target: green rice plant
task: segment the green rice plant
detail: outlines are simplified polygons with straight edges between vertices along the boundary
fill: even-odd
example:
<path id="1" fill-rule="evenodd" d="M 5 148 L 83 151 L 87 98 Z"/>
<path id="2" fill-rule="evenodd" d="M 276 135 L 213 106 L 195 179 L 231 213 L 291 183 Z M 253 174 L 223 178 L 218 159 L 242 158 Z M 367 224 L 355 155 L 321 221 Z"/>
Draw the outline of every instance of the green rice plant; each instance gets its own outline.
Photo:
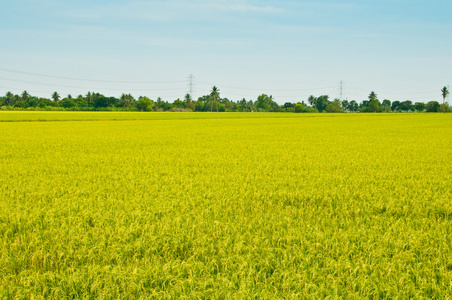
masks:
<path id="1" fill-rule="evenodd" d="M 451 171 L 452 139 L 447 138 L 452 132 L 450 115 L 404 114 L 331 115 L 327 114 L 260 114 L 48 113 L 2 112 L 0 126 L 0 297 L 5 298 L 84 298 L 165 298 L 263 299 L 286 298 L 450 298 L 452 293 L 452 204 Z"/>

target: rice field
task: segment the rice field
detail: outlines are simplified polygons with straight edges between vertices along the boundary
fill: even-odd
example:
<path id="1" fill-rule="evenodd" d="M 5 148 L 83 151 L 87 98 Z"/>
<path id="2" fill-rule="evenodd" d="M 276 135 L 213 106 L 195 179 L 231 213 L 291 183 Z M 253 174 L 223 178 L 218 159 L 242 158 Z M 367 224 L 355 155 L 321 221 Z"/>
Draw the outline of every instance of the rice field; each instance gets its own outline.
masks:
<path id="1" fill-rule="evenodd" d="M 219 113 L 104 113 L 0 112 L 0 299 L 62 299 L 66 298 L 101 299 L 161 298 L 166 299 L 216 299 L 422 298 L 452 299 L 452 114 L 325 114 Z"/>

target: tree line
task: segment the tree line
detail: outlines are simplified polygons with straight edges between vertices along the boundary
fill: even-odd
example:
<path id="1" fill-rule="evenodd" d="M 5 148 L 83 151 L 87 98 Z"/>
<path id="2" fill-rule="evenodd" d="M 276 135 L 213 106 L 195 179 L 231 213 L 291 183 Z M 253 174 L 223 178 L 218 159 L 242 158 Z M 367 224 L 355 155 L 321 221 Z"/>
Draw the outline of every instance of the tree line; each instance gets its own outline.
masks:
<path id="1" fill-rule="evenodd" d="M 372 90 L 367 99 L 361 102 L 336 99 L 330 100 L 329 95 L 309 96 L 306 102 L 287 102 L 282 105 L 278 104 L 271 95 L 263 94 L 259 95 L 255 101 L 243 99 L 236 101 L 220 97 L 220 90 L 214 85 L 209 94 L 204 95 L 195 100 L 187 93 L 183 99 L 178 98 L 172 102 L 164 101 L 159 97 L 154 101 L 145 96 L 141 96 L 136 99 L 130 94 L 123 94 L 119 97 L 108 97 L 99 93 L 89 92 L 85 95 L 79 95 L 75 97 L 68 95 L 63 98 L 55 91 L 50 98 L 44 98 L 33 96 L 26 91 L 19 95 L 8 91 L 0 100 L 0 110 L 64 110 L 97 111 L 160 111 L 233 112 L 290 112 L 301 113 L 324 112 L 334 113 L 347 112 L 451 112 L 451 107 L 444 101 L 449 93 L 447 86 L 440 90 L 443 100 L 442 104 L 437 101 L 421 102 L 413 102 L 409 100 L 401 101 L 379 100 L 377 94 Z"/>

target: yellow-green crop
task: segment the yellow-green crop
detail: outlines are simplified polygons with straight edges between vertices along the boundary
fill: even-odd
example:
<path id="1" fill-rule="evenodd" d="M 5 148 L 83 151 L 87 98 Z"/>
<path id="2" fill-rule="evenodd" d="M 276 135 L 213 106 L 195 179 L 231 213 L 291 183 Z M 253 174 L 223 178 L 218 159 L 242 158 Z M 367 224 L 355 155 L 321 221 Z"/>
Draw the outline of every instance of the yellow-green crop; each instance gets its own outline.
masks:
<path id="1" fill-rule="evenodd" d="M 55 120 L 51 122 L 14 122 L 27 119 L 27 114 L 0 113 L 0 127 L 0 297 L 8 298 L 206 298 L 235 299 L 312 298 L 451 298 L 452 291 L 452 116 L 448 114 L 344 114 L 340 115 L 254 114 L 155 114 L 116 113 L 116 117 L 101 118 L 96 113 L 42 114 L 32 120 Z"/>

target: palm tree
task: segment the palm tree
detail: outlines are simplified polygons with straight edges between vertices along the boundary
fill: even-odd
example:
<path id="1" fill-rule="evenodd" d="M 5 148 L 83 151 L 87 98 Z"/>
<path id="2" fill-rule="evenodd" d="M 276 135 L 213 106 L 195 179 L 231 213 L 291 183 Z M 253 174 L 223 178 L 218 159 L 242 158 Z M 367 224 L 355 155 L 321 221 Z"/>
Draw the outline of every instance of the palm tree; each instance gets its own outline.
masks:
<path id="1" fill-rule="evenodd" d="M 52 98 L 56 104 L 59 100 L 60 98 L 60 96 L 56 91 L 52 94 Z"/>
<path id="2" fill-rule="evenodd" d="M 15 103 L 14 94 L 12 92 L 8 91 L 5 96 L 4 98 L 5 104 L 6 105 L 14 105 Z"/>
<path id="3" fill-rule="evenodd" d="M 315 107 L 317 102 L 317 98 L 315 96 L 311 95 L 308 98 L 308 103 L 313 107 Z"/>
<path id="4" fill-rule="evenodd" d="M 369 97 L 369 101 L 372 101 L 377 99 L 377 94 L 373 91 L 369 94 L 368 99 Z"/>
<path id="5" fill-rule="evenodd" d="M 211 113 L 212 111 L 213 103 L 215 103 L 217 108 L 217 113 L 218 111 L 218 101 L 220 97 L 219 93 L 219 89 L 215 86 L 213 86 L 210 94 L 211 106 Z"/>
<path id="6" fill-rule="evenodd" d="M 89 92 L 86 94 L 86 98 L 88 103 L 88 107 L 90 107 L 93 99 L 91 92 Z"/>
<path id="7" fill-rule="evenodd" d="M 25 102 L 28 101 L 28 100 L 30 96 L 30 95 L 25 89 L 21 95 L 22 100 L 21 98 L 21 100 Z"/>
<path id="8" fill-rule="evenodd" d="M 443 104 L 444 114 L 446 110 L 445 107 L 445 99 L 449 93 L 448 89 L 445 85 L 441 90 L 443 99 Z"/>
<path id="9" fill-rule="evenodd" d="M 135 100 L 131 94 L 125 94 L 123 93 L 120 98 L 120 101 L 123 107 L 131 107 L 134 103 Z"/>
<path id="10" fill-rule="evenodd" d="M 193 104 L 191 95 L 188 92 L 185 96 L 184 100 L 185 102 L 185 107 L 192 110 L 193 112 L 195 109 L 195 105 Z"/>

